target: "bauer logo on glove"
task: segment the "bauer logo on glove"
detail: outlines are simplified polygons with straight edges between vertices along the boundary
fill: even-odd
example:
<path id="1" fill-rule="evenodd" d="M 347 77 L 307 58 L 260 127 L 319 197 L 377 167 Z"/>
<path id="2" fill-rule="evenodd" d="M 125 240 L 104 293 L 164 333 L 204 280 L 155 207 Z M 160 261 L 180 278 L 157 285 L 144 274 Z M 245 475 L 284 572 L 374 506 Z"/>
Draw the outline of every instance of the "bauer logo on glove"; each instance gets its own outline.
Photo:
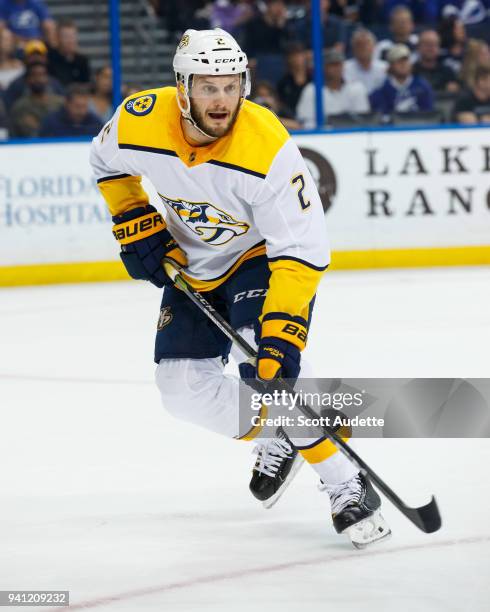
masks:
<path id="1" fill-rule="evenodd" d="M 136 208 L 113 218 L 114 223 L 113 234 L 121 245 L 120 257 L 128 273 L 132 278 L 149 281 L 158 287 L 171 284 L 171 280 L 166 273 L 162 264 L 163 258 L 169 258 L 175 261 L 179 266 L 184 267 L 188 262 L 185 254 L 172 237 L 161 214 L 153 206 L 149 205 Z"/>
<path id="2" fill-rule="evenodd" d="M 160 213 L 154 212 L 134 220 L 128 222 L 115 225 L 113 229 L 113 236 L 122 244 L 127 244 L 147 237 L 166 228 L 166 225 Z"/>

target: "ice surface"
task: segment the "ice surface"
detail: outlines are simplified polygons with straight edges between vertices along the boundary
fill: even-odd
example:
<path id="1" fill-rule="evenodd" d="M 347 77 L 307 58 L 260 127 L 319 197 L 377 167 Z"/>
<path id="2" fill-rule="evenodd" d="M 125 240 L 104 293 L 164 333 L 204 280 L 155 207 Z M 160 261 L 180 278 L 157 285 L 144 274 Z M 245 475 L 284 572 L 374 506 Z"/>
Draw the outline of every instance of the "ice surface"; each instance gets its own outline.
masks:
<path id="1" fill-rule="evenodd" d="M 332 530 L 326 495 L 317 491 L 315 473 L 305 466 L 277 506 L 265 512 L 247 490 L 253 460 L 249 444 L 227 440 L 172 419 L 163 410 L 153 381 L 152 343 L 159 309 L 159 292 L 151 286 L 136 282 L 8 289 L 0 290 L 0 397 L 2 433 L 0 447 L 0 589 L 70 589 L 72 610 L 211 612 L 268 612 L 333 610 L 337 612 L 490 611 L 490 444 L 488 440 L 359 440 L 356 449 L 412 506 L 427 502 L 431 493 L 437 495 L 443 518 L 443 529 L 429 536 L 419 532 L 386 501 L 383 512 L 395 533 L 390 541 L 362 552 L 356 551 Z M 308 351 L 318 375 L 323 377 L 424 376 L 489 377 L 490 330 L 490 267 L 449 269 L 328 273 L 320 289 Z"/>

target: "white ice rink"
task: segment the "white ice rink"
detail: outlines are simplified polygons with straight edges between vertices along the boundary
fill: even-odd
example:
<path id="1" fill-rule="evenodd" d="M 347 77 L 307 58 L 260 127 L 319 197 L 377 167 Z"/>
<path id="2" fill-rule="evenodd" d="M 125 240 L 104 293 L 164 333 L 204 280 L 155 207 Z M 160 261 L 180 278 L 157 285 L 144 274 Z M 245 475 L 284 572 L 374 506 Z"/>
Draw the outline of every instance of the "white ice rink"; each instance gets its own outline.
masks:
<path id="1" fill-rule="evenodd" d="M 337 612 L 490 611 L 490 440 L 360 440 L 356 448 L 408 503 L 420 506 L 435 493 L 441 509 L 444 528 L 432 535 L 422 534 L 386 501 L 383 512 L 393 529 L 392 539 L 369 550 L 357 552 L 332 531 L 327 496 L 317 491 L 314 473 L 306 465 L 277 506 L 265 512 L 247 492 L 253 458 L 250 444 L 227 440 L 172 419 L 163 411 L 153 380 L 153 341 L 161 293 L 150 285 L 137 282 L 7 289 L 0 290 L 0 589 L 70 589 L 72 610 L 203 612 L 296 612 L 330 610 Z M 490 336 L 490 267 L 327 274 L 320 290 L 307 352 L 320 377 L 488 377 Z"/>

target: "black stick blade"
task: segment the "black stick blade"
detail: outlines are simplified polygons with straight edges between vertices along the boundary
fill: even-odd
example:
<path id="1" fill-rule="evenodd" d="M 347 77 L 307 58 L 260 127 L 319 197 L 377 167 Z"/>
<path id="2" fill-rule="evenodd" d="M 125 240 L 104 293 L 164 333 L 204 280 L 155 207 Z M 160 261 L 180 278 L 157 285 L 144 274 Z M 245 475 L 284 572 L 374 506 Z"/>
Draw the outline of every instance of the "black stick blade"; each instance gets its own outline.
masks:
<path id="1" fill-rule="evenodd" d="M 432 533 L 438 530 L 441 526 L 441 518 L 438 506 L 435 498 L 433 495 L 431 500 L 427 505 L 417 508 L 413 508 L 405 507 L 402 512 L 420 529 L 426 533 Z"/>

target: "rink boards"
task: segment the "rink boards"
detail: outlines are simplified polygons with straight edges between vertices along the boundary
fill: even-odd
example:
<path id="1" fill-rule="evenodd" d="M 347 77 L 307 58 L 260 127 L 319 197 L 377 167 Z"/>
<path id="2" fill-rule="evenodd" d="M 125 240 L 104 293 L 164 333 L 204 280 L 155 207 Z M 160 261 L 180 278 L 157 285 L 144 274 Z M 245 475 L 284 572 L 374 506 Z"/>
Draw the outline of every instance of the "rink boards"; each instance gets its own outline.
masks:
<path id="1" fill-rule="evenodd" d="M 305 158 L 322 197 L 333 252 L 331 268 L 344 269 L 390 267 L 479 264 L 490 264 L 490 130 L 486 128 L 454 128 L 439 129 L 344 130 L 327 133 L 302 133 L 294 136 Z M 119 261 L 117 245 L 112 237 L 110 217 L 94 183 L 88 161 L 90 142 L 86 141 L 7 143 L 0 147 L 0 285 L 120 279 L 127 277 Z M 153 202 L 157 201 L 155 191 L 146 183 Z"/>

